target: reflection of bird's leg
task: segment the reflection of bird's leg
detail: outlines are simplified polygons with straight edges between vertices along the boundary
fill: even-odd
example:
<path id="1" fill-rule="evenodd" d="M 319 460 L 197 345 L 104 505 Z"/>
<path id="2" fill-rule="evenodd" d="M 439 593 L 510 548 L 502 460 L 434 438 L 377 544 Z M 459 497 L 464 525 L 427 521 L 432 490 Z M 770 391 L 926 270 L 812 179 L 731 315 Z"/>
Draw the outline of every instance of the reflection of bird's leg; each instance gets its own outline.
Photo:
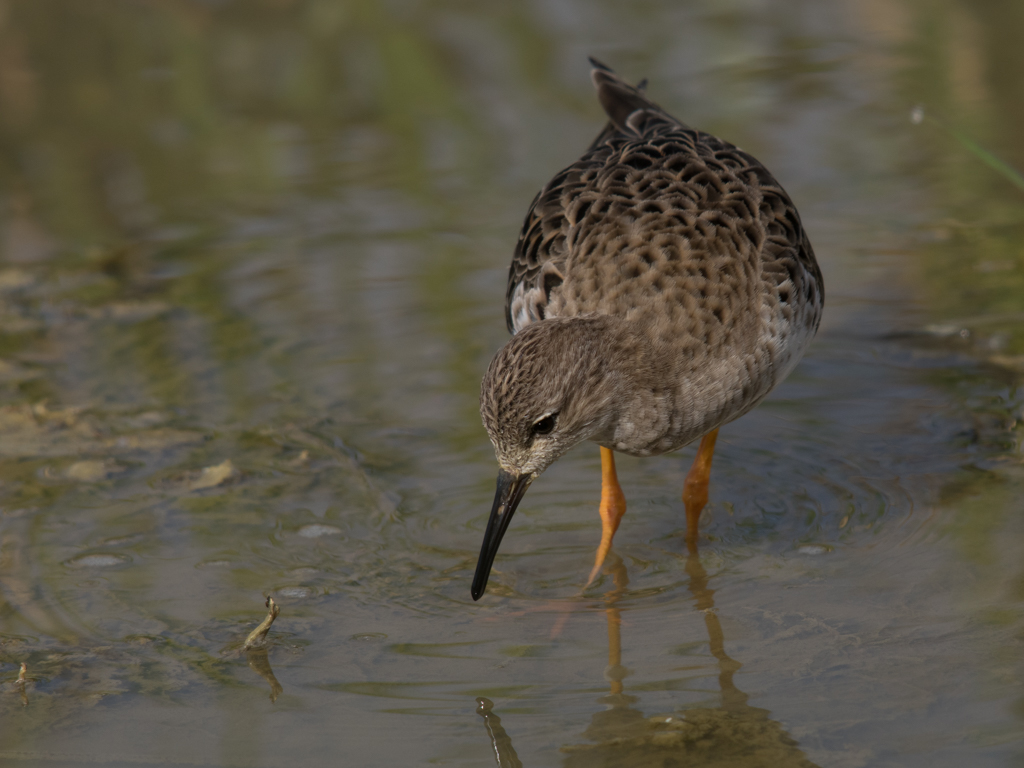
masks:
<path id="1" fill-rule="evenodd" d="M 696 607 L 703 613 L 708 634 L 711 654 L 718 660 L 719 670 L 719 682 L 725 708 L 733 710 L 746 705 L 748 696 L 737 688 L 733 681 L 734 674 L 742 667 L 741 663 L 729 657 L 724 648 L 724 634 L 719 620 L 714 610 L 714 591 L 708 587 L 708 576 L 697 554 L 691 554 L 686 561 L 686 570 L 690 578 L 689 589 L 694 598 Z"/>
<path id="2" fill-rule="evenodd" d="M 626 675 L 626 671 L 621 664 L 621 612 L 615 605 L 623 594 L 629 583 L 628 574 L 624 563 L 620 557 L 613 556 L 610 567 L 615 587 L 606 594 L 606 610 L 608 637 L 609 642 L 608 665 L 606 674 L 611 684 L 611 695 L 624 693 L 622 681 Z"/>
<path id="3" fill-rule="evenodd" d="M 626 500 L 617 479 L 613 452 L 609 449 L 602 446 L 600 450 L 602 469 L 602 495 L 599 510 L 602 522 L 602 539 L 596 554 L 595 563 L 584 589 L 592 583 L 600 571 L 601 566 L 609 553 L 614 535 L 626 510 Z"/>
<path id="4" fill-rule="evenodd" d="M 605 594 L 605 598 L 608 639 L 608 664 L 605 671 L 605 677 L 610 683 L 610 693 L 597 700 L 609 708 L 594 714 L 587 734 L 599 742 L 610 738 L 632 738 L 642 735 L 646 730 L 647 725 L 642 713 L 630 707 L 637 699 L 624 693 L 623 680 L 629 672 L 622 666 L 621 611 L 616 605 L 628 588 L 629 580 L 625 565 L 620 557 L 612 553 L 607 560 L 607 566 L 613 580 L 613 588 Z M 500 718 L 492 712 L 493 703 L 486 698 L 480 696 L 477 700 L 477 711 L 484 719 L 493 747 L 496 763 L 499 768 L 522 768 L 509 736 L 501 725 Z M 567 765 L 576 765 L 571 759 Z"/>
<path id="5" fill-rule="evenodd" d="M 492 711 L 493 703 L 485 697 L 476 698 L 477 706 L 477 712 L 484 720 L 494 750 L 496 765 L 500 768 L 524 768 L 513 747 L 511 739 L 502 726 L 500 718 Z"/>
<path id="6" fill-rule="evenodd" d="M 714 450 L 718 432 L 717 428 L 702 438 L 696 457 L 684 483 L 683 498 L 686 514 L 686 544 L 691 555 L 697 552 L 698 526 L 700 515 L 708 499 L 708 486 Z"/>
<path id="7" fill-rule="evenodd" d="M 610 683 L 610 692 L 597 700 L 608 708 L 594 714 L 585 734 L 596 741 L 604 742 L 610 739 L 627 739 L 641 737 L 648 726 L 642 712 L 631 707 L 638 699 L 624 692 L 623 680 L 630 673 L 622 664 L 621 611 L 617 604 L 624 594 L 629 582 L 625 565 L 620 557 L 613 553 L 608 558 L 607 567 L 613 578 L 613 588 L 605 594 L 605 607 L 608 636 L 608 664 L 605 670 L 605 677 Z"/>

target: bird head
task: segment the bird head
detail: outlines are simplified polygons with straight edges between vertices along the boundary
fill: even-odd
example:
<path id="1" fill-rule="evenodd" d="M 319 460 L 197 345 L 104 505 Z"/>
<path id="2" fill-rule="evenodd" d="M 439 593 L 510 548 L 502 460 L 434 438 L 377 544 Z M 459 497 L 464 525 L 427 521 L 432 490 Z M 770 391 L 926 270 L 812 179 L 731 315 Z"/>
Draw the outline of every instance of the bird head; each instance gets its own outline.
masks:
<path id="1" fill-rule="evenodd" d="M 566 319 L 553 318 L 529 325 L 512 338 L 493 358 L 483 379 L 481 390 L 481 415 L 499 462 L 497 489 L 472 588 L 474 600 L 483 594 L 495 555 L 513 513 L 532 481 L 562 455 L 584 440 L 598 437 L 611 429 L 615 416 L 615 371 L 608 366 L 609 318 L 597 316 Z"/>

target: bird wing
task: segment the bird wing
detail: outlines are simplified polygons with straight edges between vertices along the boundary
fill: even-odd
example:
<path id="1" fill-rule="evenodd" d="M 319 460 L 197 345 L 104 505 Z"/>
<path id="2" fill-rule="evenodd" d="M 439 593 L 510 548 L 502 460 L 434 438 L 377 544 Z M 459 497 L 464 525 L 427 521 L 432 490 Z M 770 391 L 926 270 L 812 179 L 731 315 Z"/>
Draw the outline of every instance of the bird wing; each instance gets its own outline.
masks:
<path id="1" fill-rule="evenodd" d="M 610 68 L 591 58 L 592 76 L 601 102 L 610 120 L 580 159 L 560 172 L 542 188 L 532 202 L 519 235 L 509 272 L 506 295 L 506 321 L 509 332 L 513 334 L 532 322 L 544 319 L 546 306 L 552 293 L 564 280 L 567 235 L 580 217 L 577 203 L 581 193 L 591 186 L 597 171 L 608 164 L 614 148 L 632 129 L 625 126 L 633 112 L 651 111 L 676 127 L 684 127 L 643 95 L 646 79 L 634 88 L 617 76 Z"/>
<path id="2" fill-rule="evenodd" d="M 681 258 L 682 264 L 662 264 L 661 274 L 689 282 L 705 280 L 718 250 L 724 249 L 739 272 L 748 264 L 761 274 L 736 277 L 751 283 L 766 280 L 777 285 L 783 305 L 790 291 L 816 292 L 805 305 L 820 316 L 822 282 L 814 256 L 795 207 L 784 190 L 759 161 L 731 144 L 684 125 L 600 62 L 591 59 L 593 80 L 609 122 L 580 159 L 557 174 L 535 197 L 524 222 L 511 264 L 506 295 L 506 321 L 511 333 L 573 304 L 571 313 L 617 311 L 644 303 L 651 295 L 650 281 L 621 279 L 631 260 L 641 260 L 639 271 L 654 260 Z M 591 276 L 587 306 L 559 294 L 570 268 L 576 277 Z M 726 323 L 730 308 L 715 307 L 713 297 L 701 307 L 686 307 L 706 316 L 698 319 L 704 326 Z M 607 247 L 634 248 L 636 259 L 608 259 Z"/>

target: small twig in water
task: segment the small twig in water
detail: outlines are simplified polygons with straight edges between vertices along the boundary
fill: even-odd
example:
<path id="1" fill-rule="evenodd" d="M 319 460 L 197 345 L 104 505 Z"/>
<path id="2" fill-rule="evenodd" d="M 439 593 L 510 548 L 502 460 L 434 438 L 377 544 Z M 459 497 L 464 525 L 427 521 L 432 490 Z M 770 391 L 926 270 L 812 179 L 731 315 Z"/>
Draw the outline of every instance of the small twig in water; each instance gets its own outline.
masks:
<path id="1" fill-rule="evenodd" d="M 29 703 L 26 690 L 27 678 L 27 662 L 22 662 L 20 667 L 18 679 L 15 684 L 20 692 L 23 706 L 28 706 Z"/>
<path id="2" fill-rule="evenodd" d="M 251 632 L 244 643 L 243 650 L 247 651 L 264 645 L 266 636 L 280 611 L 279 607 L 269 595 L 265 604 L 269 610 L 268 615 L 258 627 Z"/>

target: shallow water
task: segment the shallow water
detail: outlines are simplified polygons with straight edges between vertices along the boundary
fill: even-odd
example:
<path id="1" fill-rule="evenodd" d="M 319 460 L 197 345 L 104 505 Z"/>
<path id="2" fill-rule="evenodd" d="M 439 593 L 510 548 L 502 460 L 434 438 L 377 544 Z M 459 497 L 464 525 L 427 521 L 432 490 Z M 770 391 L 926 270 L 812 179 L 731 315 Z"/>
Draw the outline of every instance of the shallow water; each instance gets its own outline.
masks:
<path id="1" fill-rule="evenodd" d="M 1024 761 L 1024 292 L 1024 80 L 1024 7 L 1011 1 L 907 2 L 543 3 L 486 7 L 449 2 L 351 3 L 281 1 L 257 3 L 0 3 L 0 757 L 12 765 L 564 765 L 1010 766 Z M 630 507 L 602 581 L 581 594 L 599 535 L 597 450 L 581 446 L 535 482 L 503 543 L 486 597 L 474 604 L 468 592 L 497 470 L 476 410 L 480 375 L 506 337 L 501 305 L 508 262 L 521 219 L 538 187 L 586 146 L 603 122 L 588 79 L 588 53 L 639 80 L 672 112 L 753 152 L 776 174 L 798 203 L 827 279 L 825 322 L 805 361 L 761 407 L 721 431 L 699 559 L 685 557 L 680 489 L 692 452 L 618 464 Z M 263 651 L 241 651 L 270 594 L 282 607 Z"/>

